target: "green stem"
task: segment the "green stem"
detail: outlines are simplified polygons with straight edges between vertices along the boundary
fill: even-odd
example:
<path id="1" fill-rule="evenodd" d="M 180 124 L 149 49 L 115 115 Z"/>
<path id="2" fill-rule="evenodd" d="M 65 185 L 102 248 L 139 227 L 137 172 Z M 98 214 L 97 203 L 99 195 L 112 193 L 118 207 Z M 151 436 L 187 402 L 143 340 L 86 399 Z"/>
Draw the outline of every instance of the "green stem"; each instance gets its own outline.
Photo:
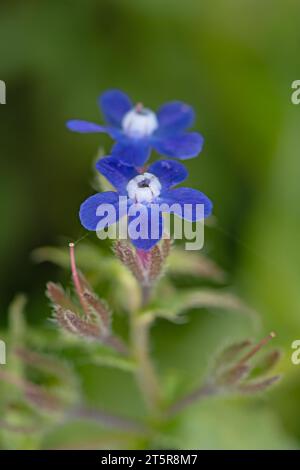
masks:
<path id="1" fill-rule="evenodd" d="M 142 307 L 145 307 L 148 303 L 150 299 L 152 292 L 152 287 L 150 284 L 146 284 L 141 287 L 142 295 Z"/>
<path id="2" fill-rule="evenodd" d="M 137 369 L 136 374 L 138 383 L 147 405 L 150 411 L 155 414 L 159 414 L 161 402 L 161 393 L 155 370 L 149 355 L 149 332 L 150 322 L 148 317 L 136 314 L 132 314 L 131 319 L 131 337 L 133 354 L 137 364 Z"/>
<path id="3" fill-rule="evenodd" d="M 215 395 L 219 392 L 216 386 L 212 384 L 205 384 L 184 397 L 180 399 L 171 406 L 168 411 L 167 416 L 171 417 L 179 413 L 184 409 L 192 404 L 197 401 L 198 403 L 202 399 L 211 396 Z"/>

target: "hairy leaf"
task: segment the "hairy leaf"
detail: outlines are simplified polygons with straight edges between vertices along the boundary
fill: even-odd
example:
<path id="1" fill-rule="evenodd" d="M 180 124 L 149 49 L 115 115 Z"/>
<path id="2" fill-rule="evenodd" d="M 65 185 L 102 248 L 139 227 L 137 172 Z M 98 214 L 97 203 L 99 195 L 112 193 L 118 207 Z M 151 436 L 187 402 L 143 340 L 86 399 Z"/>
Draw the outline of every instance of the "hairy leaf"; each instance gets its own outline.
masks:
<path id="1" fill-rule="evenodd" d="M 46 293 L 47 297 L 49 298 L 52 303 L 54 307 L 58 306 L 64 309 L 68 309 L 76 312 L 77 308 L 69 296 L 68 296 L 60 285 L 52 282 L 48 282 L 47 284 Z"/>
<path id="2" fill-rule="evenodd" d="M 55 317 L 60 326 L 67 331 L 73 334 L 81 336 L 92 339 L 100 339 L 101 335 L 100 329 L 98 325 L 89 322 L 81 318 L 76 314 L 70 310 L 66 310 L 58 306 L 55 313 Z"/>
<path id="3" fill-rule="evenodd" d="M 235 385 L 242 380 L 249 374 L 250 368 L 248 365 L 242 364 L 237 364 L 237 365 L 225 371 L 220 375 L 216 379 L 218 384 L 226 387 Z"/>
<path id="4" fill-rule="evenodd" d="M 109 331 L 111 327 L 111 314 L 106 305 L 95 293 L 91 291 L 85 290 L 83 295 L 85 299 L 92 311 L 92 313 L 95 313 L 100 321 L 101 326 L 104 328 L 105 332 Z"/>
<path id="5" fill-rule="evenodd" d="M 248 394 L 252 394 L 262 392 L 280 380 L 281 376 L 280 375 L 276 375 L 265 379 L 264 380 L 252 381 L 247 382 L 240 385 L 237 389 L 240 393 Z"/>
<path id="6" fill-rule="evenodd" d="M 140 262 L 135 253 L 134 249 L 126 242 L 122 240 L 117 240 L 114 245 L 114 251 L 116 255 L 123 264 L 130 270 L 133 275 L 139 282 L 143 283 L 145 280 L 145 276 L 143 268 Z"/>

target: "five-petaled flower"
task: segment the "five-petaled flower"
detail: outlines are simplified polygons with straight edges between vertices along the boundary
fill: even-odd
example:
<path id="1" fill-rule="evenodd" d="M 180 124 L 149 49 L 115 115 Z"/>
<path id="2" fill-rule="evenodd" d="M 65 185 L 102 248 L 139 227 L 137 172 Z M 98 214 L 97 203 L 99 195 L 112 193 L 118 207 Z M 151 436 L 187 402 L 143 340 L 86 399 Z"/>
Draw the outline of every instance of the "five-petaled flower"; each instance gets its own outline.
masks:
<path id="1" fill-rule="evenodd" d="M 80 207 L 80 219 L 83 226 L 88 230 L 97 231 L 107 227 L 116 222 L 124 215 L 128 215 L 128 234 L 136 248 L 147 251 L 153 247 L 161 238 L 163 234 L 163 212 L 173 213 L 190 221 L 200 220 L 211 215 L 212 203 L 204 194 L 197 190 L 184 187 L 172 188 L 186 179 L 188 174 L 184 166 L 180 163 L 173 160 L 160 160 L 150 165 L 144 173 L 140 173 L 137 169 L 121 163 L 118 159 L 111 157 L 105 157 L 97 161 L 96 168 L 115 187 L 116 191 L 109 191 L 95 194 L 87 199 Z M 121 210 L 120 200 L 124 204 Z M 139 228 L 135 222 L 138 222 Z"/>
<path id="2" fill-rule="evenodd" d="M 83 133 L 103 132 L 109 134 L 116 142 L 111 151 L 112 156 L 119 159 L 125 165 L 140 167 L 148 160 L 152 147 L 159 153 L 168 157 L 183 159 L 195 157 L 201 151 L 203 144 L 203 138 L 198 132 L 185 132 L 194 122 L 194 113 L 192 108 L 184 103 L 177 101 L 167 103 L 160 107 L 156 113 L 139 103 L 134 106 L 128 96 L 119 90 L 108 90 L 100 96 L 99 103 L 105 118 L 107 125 L 103 126 L 82 120 L 71 120 L 67 122 L 67 127 L 73 131 Z"/>

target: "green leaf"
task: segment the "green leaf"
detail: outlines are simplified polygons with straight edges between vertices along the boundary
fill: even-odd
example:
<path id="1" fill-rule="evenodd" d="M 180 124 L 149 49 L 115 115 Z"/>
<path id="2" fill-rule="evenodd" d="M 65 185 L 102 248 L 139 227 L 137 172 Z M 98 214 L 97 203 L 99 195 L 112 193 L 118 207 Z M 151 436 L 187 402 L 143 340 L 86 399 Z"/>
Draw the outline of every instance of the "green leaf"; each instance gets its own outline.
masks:
<path id="1" fill-rule="evenodd" d="M 136 449 L 141 438 L 137 433 L 114 430 L 109 430 L 104 426 L 83 420 L 77 420 L 75 421 L 71 421 L 55 427 L 48 431 L 48 432 L 44 437 L 41 444 L 41 449 L 72 449 L 76 450 L 81 449 L 89 449 L 93 450 L 98 449 Z"/>
<path id="2" fill-rule="evenodd" d="M 119 356 L 108 355 L 103 354 L 95 357 L 95 356 L 91 358 L 90 362 L 96 365 L 107 367 L 109 367 L 119 369 L 124 371 L 133 372 L 136 370 L 136 366 L 134 362 L 132 360 Z"/>
<path id="3" fill-rule="evenodd" d="M 186 276 L 187 275 L 200 277 L 210 279 L 217 282 L 224 282 L 226 278 L 225 272 L 213 261 L 208 258 L 204 255 L 184 250 L 183 249 L 174 247 L 171 251 L 171 253 L 168 259 L 169 270 L 170 274 Z"/>
<path id="4" fill-rule="evenodd" d="M 110 274 L 115 268 L 116 262 L 110 254 L 108 255 L 101 251 L 99 248 L 87 243 L 76 244 L 76 261 L 78 266 L 83 270 L 101 271 L 105 277 Z M 49 261 L 62 267 L 68 269 L 70 268 L 69 247 L 55 247 L 47 246 L 36 249 L 32 253 L 32 257 L 34 261 L 39 263 Z"/>
<path id="5" fill-rule="evenodd" d="M 226 450 L 251 449 L 293 449 L 298 448 L 297 442 L 288 436 L 276 415 L 263 404 L 255 403 L 249 403 L 245 400 L 227 400 L 215 397 L 203 401 L 190 407 L 180 416 L 166 427 L 165 431 L 152 444 L 154 448 L 197 449 L 222 449 Z"/>
<path id="6" fill-rule="evenodd" d="M 199 309 L 204 308 L 222 309 L 249 316 L 254 320 L 257 321 L 257 313 L 236 296 L 234 294 L 221 292 L 211 289 L 199 289 L 186 291 L 172 295 L 172 298 L 163 299 L 155 306 L 151 310 L 151 315 L 167 319 L 171 321 L 178 322 L 178 315 L 195 308 Z"/>

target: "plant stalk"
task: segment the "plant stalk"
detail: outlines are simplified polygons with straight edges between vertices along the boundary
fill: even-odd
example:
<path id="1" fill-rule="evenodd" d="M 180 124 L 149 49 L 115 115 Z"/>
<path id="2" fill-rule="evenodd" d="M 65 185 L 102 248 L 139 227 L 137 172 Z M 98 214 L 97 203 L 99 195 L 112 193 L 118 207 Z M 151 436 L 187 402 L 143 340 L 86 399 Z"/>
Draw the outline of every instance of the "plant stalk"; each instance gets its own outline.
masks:
<path id="1" fill-rule="evenodd" d="M 131 338 L 133 355 L 137 363 L 137 368 L 136 375 L 139 386 L 149 410 L 156 415 L 158 414 L 161 406 L 161 393 L 156 373 L 149 354 L 149 334 L 150 322 L 148 317 L 141 315 L 140 316 L 136 313 L 131 315 Z"/>

